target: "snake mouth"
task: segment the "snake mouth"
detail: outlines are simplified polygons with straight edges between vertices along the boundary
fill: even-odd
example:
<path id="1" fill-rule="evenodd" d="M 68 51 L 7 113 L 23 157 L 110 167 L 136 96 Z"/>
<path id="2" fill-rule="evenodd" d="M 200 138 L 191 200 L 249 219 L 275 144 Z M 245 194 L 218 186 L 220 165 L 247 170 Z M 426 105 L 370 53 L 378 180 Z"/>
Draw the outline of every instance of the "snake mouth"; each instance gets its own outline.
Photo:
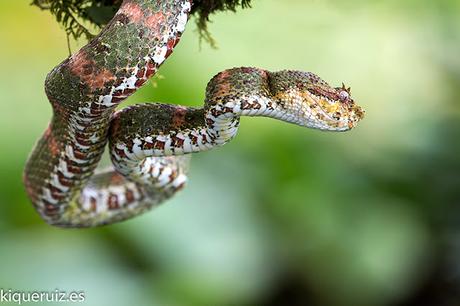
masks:
<path id="1" fill-rule="evenodd" d="M 365 114 L 365 110 L 354 102 L 355 101 L 351 100 L 351 104 L 348 107 L 348 111 L 349 115 L 348 118 L 350 129 L 356 126 L 358 122 L 364 118 Z"/>

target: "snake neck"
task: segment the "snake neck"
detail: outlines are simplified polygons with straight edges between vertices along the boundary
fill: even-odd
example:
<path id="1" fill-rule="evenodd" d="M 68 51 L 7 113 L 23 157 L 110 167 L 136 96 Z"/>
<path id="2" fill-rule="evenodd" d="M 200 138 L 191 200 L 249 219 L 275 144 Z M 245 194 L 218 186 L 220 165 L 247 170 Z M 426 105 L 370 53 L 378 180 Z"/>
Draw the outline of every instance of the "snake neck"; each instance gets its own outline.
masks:
<path id="1" fill-rule="evenodd" d="M 216 145 L 222 145 L 228 142 L 236 135 L 239 124 L 239 117 L 244 116 L 261 116 L 277 118 L 281 115 L 279 104 L 273 98 L 271 93 L 269 73 L 265 70 L 257 68 L 242 67 L 227 70 L 218 74 L 208 83 L 206 91 L 205 110 L 205 121 L 208 133 Z"/>
<path id="2" fill-rule="evenodd" d="M 223 103 L 219 103 L 211 106 L 205 113 L 205 123 L 207 132 L 215 145 L 222 145 L 233 139 L 237 133 L 241 116 L 248 116 L 252 117 L 259 116 L 276 118 L 279 117 L 278 112 L 278 105 L 272 100 L 266 97 L 253 95 L 254 96 L 249 95 L 231 99 Z"/>

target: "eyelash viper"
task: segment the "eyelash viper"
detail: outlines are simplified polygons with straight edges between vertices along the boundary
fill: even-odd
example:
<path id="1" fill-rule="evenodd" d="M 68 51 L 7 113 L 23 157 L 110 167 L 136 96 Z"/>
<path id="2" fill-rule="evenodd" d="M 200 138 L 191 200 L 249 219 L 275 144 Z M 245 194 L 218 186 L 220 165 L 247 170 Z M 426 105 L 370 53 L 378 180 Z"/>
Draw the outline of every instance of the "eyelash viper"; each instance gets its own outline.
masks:
<path id="1" fill-rule="evenodd" d="M 168 199 L 184 186 L 190 153 L 208 150 L 226 143 L 234 137 L 238 129 L 240 116 L 265 116 L 311 128 L 334 131 L 345 131 L 353 128 L 365 113 L 351 98 L 349 89 L 343 87 L 332 87 L 312 73 L 293 71 L 270 72 L 259 68 L 244 67 L 225 70 L 213 77 L 207 86 L 204 106 L 200 108 L 154 103 L 135 105 L 115 112 L 115 107 L 145 83 L 172 52 L 185 28 L 192 5 L 190 0 L 125 0 L 114 17 L 98 36 L 51 71 L 45 80 L 45 91 L 53 109 L 53 117 L 43 136 L 39 140 L 27 161 L 23 178 L 27 193 L 42 218 L 50 224 L 63 227 L 90 227 L 117 222 L 140 214 Z M 94 173 L 108 142 L 114 169 Z"/>

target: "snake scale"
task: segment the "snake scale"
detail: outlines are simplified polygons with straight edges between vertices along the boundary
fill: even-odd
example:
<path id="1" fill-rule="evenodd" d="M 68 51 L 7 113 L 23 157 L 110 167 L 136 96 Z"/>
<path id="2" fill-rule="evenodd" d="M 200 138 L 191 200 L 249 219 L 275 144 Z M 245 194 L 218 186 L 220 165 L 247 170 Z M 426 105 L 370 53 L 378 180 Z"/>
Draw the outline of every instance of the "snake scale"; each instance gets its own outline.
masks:
<path id="1" fill-rule="evenodd" d="M 313 73 L 290 71 L 271 72 L 258 68 L 244 67 L 225 70 L 213 77 L 207 86 L 204 107 L 196 108 L 158 103 L 139 104 L 115 112 L 117 106 L 146 82 L 172 52 L 185 28 L 193 3 L 189 0 L 124 0 L 119 10 L 99 35 L 52 70 L 46 77 L 45 90 L 53 109 L 52 120 L 27 161 L 23 178 L 27 193 L 42 218 L 49 224 L 64 227 L 89 227 L 114 223 L 140 214 L 170 198 L 184 186 L 190 153 L 201 152 L 223 145 L 234 137 L 238 129 L 240 116 L 265 116 L 311 128 L 334 131 L 345 131 L 353 128 L 365 113 L 351 98 L 349 89 L 343 87 L 332 87 Z M 113 166 L 111 170 L 95 171 L 108 142 Z"/>

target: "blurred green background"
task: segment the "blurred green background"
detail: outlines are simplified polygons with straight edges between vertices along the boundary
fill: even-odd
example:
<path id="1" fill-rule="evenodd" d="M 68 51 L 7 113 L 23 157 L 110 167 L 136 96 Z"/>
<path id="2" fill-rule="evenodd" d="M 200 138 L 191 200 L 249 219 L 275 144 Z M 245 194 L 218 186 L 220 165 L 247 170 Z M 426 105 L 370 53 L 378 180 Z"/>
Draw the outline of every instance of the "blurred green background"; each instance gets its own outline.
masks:
<path id="1" fill-rule="evenodd" d="M 351 86 L 354 99 L 367 110 L 367 116 L 355 130 L 347 133 L 329 133 L 310 130 L 265 118 L 243 118 L 239 134 L 234 141 L 224 147 L 194 156 L 188 187 L 172 200 L 149 213 L 126 222 L 102 228 L 82 230 L 66 230 L 50 227 L 40 220 L 26 197 L 21 180 L 24 163 L 35 142 L 44 130 L 51 116 L 51 108 L 44 94 L 43 82 L 47 72 L 68 56 L 65 32 L 49 14 L 29 5 L 30 0 L 1 0 L 0 8 L 0 288 L 22 290 L 85 290 L 88 305 L 460 305 L 460 1 L 430 1 L 253 0 L 253 9 L 215 15 L 209 28 L 219 47 L 213 50 L 204 42 L 200 50 L 195 24 L 191 22 L 174 54 L 162 67 L 156 89 L 150 82 L 124 104 L 145 101 L 158 101 L 197 106 L 202 104 L 206 83 L 217 72 L 235 66 L 259 66 L 270 70 L 291 69 L 313 71 L 332 84 Z M 73 52 L 82 43 L 71 42 Z"/>

